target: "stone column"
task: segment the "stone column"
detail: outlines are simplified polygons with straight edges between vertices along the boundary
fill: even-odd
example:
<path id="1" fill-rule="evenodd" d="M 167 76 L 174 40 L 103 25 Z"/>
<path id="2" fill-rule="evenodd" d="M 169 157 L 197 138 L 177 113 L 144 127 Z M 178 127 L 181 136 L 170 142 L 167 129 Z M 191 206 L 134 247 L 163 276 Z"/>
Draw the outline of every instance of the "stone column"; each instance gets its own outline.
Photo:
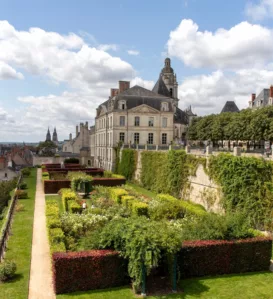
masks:
<path id="1" fill-rule="evenodd" d="M 241 148 L 239 147 L 234 147 L 233 151 L 233 155 L 236 156 L 241 156 Z"/>
<path id="2" fill-rule="evenodd" d="M 185 149 L 186 153 L 189 154 L 190 152 L 190 146 L 186 146 Z"/>
<path id="3" fill-rule="evenodd" d="M 172 150 L 172 145 L 169 145 L 169 150 Z"/>
<path id="4" fill-rule="evenodd" d="M 158 145 L 156 145 L 156 151 L 158 151 Z"/>
<path id="5" fill-rule="evenodd" d="M 206 149 L 206 156 L 208 156 L 212 154 L 212 148 L 209 146 L 207 146 Z"/>

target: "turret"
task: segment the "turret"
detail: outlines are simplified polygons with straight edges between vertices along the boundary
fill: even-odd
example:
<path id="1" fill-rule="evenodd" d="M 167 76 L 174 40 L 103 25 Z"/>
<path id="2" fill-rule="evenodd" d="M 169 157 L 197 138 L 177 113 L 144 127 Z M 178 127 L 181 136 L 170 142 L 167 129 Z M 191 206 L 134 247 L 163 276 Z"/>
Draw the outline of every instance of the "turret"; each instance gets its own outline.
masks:
<path id="1" fill-rule="evenodd" d="M 49 130 L 49 126 L 48 129 L 46 136 L 46 141 L 51 141 L 51 135 Z"/>

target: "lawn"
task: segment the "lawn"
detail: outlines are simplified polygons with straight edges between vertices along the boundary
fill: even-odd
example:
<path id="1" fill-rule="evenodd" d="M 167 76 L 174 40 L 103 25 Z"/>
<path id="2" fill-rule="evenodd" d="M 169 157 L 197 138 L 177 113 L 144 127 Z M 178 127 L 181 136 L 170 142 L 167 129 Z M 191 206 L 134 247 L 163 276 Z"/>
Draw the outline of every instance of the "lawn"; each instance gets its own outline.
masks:
<path id="1" fill-rule="evenodd" d="M 180 285 L 184 291 L 183 294 L 174 294 L 166 296 L 148 296 L 147 299 L 190 299 L 194 298 L 215 299 L 229 299 L 233 298 L 240 299 L 268 299 L 273 298 L 272 292 L 273 284 L 273 273 L 265 272 L 261 273 L 250 273 L 238 275 L 226 275 L 215 277 L 203 278 L 199 278 L 183 280 Z M 136 298 L 129 287 L 112 289 L 91 291 L 89 292 L 79 292 L 68 294 L 58 295 L 56 299 L 67 299 L 71 298 L 84 299 L 132 299 Z"/>
<path id="2" fill-rule="evenodd" d="M 19 212 L 15 212 L 12 227 L 12 234 L 8 242 L 8 247 L 5 258 L 16 262 L 17 266 L 17 273 L 15 279 L 6 283 L 0 284 L 0 297 L 4 299 L 26 299 L 28 296 L 28 289 L 30 268 L 31 256 L 32 234 L 33 227 L 34 209 L 36 185 L 36 169 L 32 169 L 30 177 L 24 179 L 28 186 L 27 190 L 29 198 L 19 200 L 24 206 L 24 210 Z"/>
<path id="3" fill-rule="evenodd" d="M 125 184 L 131 187 L 136 191 L 151 198 L 155 198 L 157 194 L 153 192 L 141 187 L 138 185 L 131 183 L 128 182 Z"/>

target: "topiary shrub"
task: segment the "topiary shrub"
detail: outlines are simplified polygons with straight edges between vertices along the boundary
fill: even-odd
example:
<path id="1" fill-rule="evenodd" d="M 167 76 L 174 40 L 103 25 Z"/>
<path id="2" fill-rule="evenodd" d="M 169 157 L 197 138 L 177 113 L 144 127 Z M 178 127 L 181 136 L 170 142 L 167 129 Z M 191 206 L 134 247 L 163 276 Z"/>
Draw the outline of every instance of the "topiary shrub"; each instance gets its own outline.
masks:
<path id="1" fill-rule="evenodd" d="M 135 200 L 135 197 L 134 196 L 126 195 L 121 197 L 121 201 L 122 205 L 126 207 L 126 208 L 130 208 L 131 210 L 132 204 Z"/>
<path id="2" fill-rule="evenodd" d="M 22 190 L 28 189 L 27 188 L 27 183 L 25 182 L 23 182 L 21 183 L 19 188 Z"/>
<path id="3" fill-rule="evenodd" d="M 82 212 L 82 208 L 80 204 L 75 201 L 69 201 L 68 204 L 68 210 L 70 213 L 77 214 L 75 213 L 80 214 Z"/>
<path id="4" fill-rule="evenodd" d="M 70 189 L 68 189 L 68 191 L 63 190 L 62 193 L 62 200 L 63 206 L 65 211 L 68 211 L 68 201 L 75 201 L 77 198 L 77 196 L 75 192 L 74 192 Z"/>
<path id="5" fill-rule="evenodd" d="M 140 216 L 148 216 L 148 205 L 146 203 L 140 202 L 133 202 L 132 205 L 132 211 L 133 215 Z"/>
<path id="6" fill-rule="evenodd" d="M 128 192 L 126 190 L 119 188 L 112 188 L 110 191 L 110 195 L 111 199 L 115 201 L 116 203 L 121 204 L 121 197 L 125 195 L 128 195 Z"/>
<path id="7" fill-rule="evenodd" d="M 4 262 L 0 264 L 0 281 L 6 281 L 12 279 L 14 277 L 17 267 L 15 263 L 16 262 L 5 260 Z"/>
<path id="8" fill-rule="evenodd" d="M 64 234 L 61 228 L 54 228 L 49 230 L 49 235 L 50 243 L 53 244 L 58 244 L 62 242 L 64 242 L 65 238 Z"/>

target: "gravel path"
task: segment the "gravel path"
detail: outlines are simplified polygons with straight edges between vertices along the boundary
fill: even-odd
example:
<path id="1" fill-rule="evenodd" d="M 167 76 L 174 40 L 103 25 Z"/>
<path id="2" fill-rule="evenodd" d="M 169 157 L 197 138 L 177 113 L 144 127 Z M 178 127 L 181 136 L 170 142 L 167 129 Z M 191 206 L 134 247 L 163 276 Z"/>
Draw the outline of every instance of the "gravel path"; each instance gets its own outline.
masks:
<path id="1" fill-rule="evenodd" d="M 51 299 L 56 298 L 53 288 L 52 281 L 52 277 L 50 256 L 50 252 L 46 228 L 45 205 L 45 195 L 43 191 L 43 184 L 41 178 L 41 169 L 38 169 L 37 174 L 37 180 L 35 202 L 34 222 L 33 233 L 32 248 L 31 267 L 29 287 L 29 299 Z"/>

